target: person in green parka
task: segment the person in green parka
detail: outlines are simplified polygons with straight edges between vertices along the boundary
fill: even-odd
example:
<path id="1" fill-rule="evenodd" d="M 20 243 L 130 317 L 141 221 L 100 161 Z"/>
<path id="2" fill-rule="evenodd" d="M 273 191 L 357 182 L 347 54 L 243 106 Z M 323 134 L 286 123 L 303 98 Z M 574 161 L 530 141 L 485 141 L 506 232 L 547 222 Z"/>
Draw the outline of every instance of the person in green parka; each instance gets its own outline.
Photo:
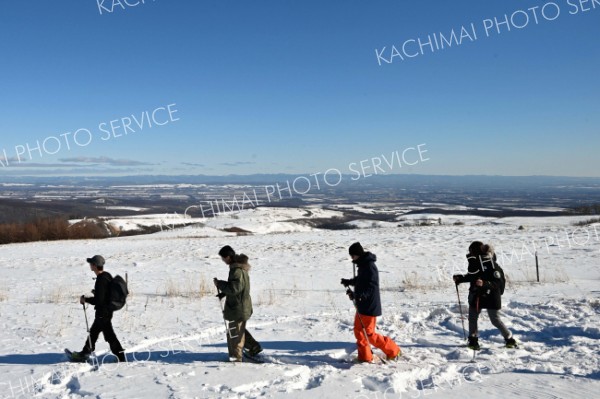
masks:
<path id="1" fill-rule="evenodd" d="M 237 255 L 233 249 L 229 245 L 222 247 L 219 253 L 223 262 L 229 266 L 229 275 L 227 281 L 214 279 L 214 283 L 219 292 L 218 296 L 220 300 L 226 297 L 223 315 L 228 324 L 227 339 L 229 355 L 230 361 L 237 361 L 241 363 L 244 351 L 248 356 L 253 357 L 262 352 L 262 347 L 252 336 L 246 328 L 246 323 L 253 313 L 252 302 L 250 294 L 250 286 L 248 257 L 242 254 Z"/>

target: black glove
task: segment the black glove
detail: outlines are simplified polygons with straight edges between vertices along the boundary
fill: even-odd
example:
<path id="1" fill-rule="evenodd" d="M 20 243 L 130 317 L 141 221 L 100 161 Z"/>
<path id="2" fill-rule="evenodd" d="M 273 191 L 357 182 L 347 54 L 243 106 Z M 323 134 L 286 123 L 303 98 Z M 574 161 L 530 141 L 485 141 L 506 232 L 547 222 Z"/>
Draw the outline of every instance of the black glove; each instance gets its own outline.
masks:
<path id="1" fill-rule="evenodd" d="M 355 298 L 354 293 L 352 290 L 348 289 L 346 292 L 346 293 L 348 296 L 350 300 L 354 301 Z"/>
<path id="2" fill-rule="evenodd" d="M 480 295 L 484 295 L 488 294 L 488 289 L 489 291 L 492 287 L 488 281 L 483 281 L 483 285 L 481 286 L 477 286 L 477 289 Z"/>
<path id="3" fill-rule="evenodd" d="M 352 280 L 348 279 L 347 279 L 342 278 L 341 280 L 341 284 L 345 286 L 346 287 L 350 286 L 351 284 L 352 286 Z"/>
<path id="4" fill-rule="evenodd" d="M 463 276 L 459 274 L 455 274 L 457 275 L 453 275 L 453 279 L 456 285 L 457 284 L 462 283 L 463 281 Z"/>
<path id="5" fill-rule="evenodd" d="M 221 292 L 220 292 L 215 296 L 219 298 L 219 300 L 223 299 L 225 296 L 226 298 L 226 294 Z"/>

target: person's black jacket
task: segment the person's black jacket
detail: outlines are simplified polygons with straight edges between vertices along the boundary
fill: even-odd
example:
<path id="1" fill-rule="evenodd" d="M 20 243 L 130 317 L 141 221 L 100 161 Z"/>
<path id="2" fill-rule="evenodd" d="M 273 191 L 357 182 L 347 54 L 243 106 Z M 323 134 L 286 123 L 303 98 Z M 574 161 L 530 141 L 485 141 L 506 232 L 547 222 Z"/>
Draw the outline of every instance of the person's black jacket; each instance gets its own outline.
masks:
<path id="1" fill-rule="evenodd" d="M 86 302 L 95 305 L 96 315 L 98 317 L 103 317 L 112 315 L 112 311 L 110 311 L 108 307 L 109 299 L 109 285 L 112 280 L 112 276 L 108 272 L 104 271 L 97 276 L 94 289 L 94 296 L 85 299 Z"/>
<path id="2" fill-rule="evenodd" d="M 495 260 L 495 256 L 491 257 L 488 255 L 479 256 L 467 255 L 468 265 L 468 273 L 465 275 L 459 275 L 459 279 L 457 283 L 470 282 L 469 295 L 469 305 L 481 309 L 487 308 L 492 309 L 501 309 L 501 296 L 504 290 L 504 273 Z M 478 287 L 474 282 L 480 278 L 483 282 L 483 287 Z"/>
<path id="3" fill-rule="evenodd" d="M 379 281 L 378 270 L 375 264 L 376 256 L 369 252 L 367 252 L 354 261 L 357 266 L 357 276 L 349 281 L 355 286 L 354 296 L 357 307 L 358 313 L 368 316 L 381 316 L 382 312 L 379 287 Z"/>

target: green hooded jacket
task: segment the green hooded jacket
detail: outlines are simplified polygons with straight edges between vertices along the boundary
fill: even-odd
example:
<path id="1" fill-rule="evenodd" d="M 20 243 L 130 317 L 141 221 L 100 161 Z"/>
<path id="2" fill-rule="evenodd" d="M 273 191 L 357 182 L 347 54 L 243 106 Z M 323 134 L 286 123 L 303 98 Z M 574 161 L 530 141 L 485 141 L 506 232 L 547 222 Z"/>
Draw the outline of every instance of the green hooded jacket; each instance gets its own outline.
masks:
<path id="1" fill-rule="evenodd" d="M 248 273 L 250 269 L 247 256 L 242 254 L 234 256 L 234 262 L 230 266 L 228 281 L 218 281 L 217 288 L 226 295 L 226 299 L 224 309 L 224 318 L 229 321 L 247 321 L 253 313 L 252 303 L 250 293 L 250 282 Z"/>

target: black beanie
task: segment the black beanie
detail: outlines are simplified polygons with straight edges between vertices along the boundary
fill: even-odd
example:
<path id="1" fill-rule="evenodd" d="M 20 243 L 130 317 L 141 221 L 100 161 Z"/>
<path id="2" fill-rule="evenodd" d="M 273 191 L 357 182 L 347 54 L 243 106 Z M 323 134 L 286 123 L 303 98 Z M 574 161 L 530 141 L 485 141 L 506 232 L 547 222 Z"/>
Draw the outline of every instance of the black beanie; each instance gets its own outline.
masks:
<path id="1" fill-rule="evenodd" d="M 482 249 L 483 243 L 479 241 L 473 241 L 470 245 L 468 249 L 469 250 L 469 254 L 474 256 L 481 255 L 483 254 Z"/>
<path id="2" fill-rule="evenodd" d="M 359 242 L 356 242 L 350 246 L 349 249 L 349 253 L 352 257 L 354 255 L 358 256 L 362 256 L 365 252 L 363 248 Z"/>
<path id="3" fill-rule="evenodd" d="M 223 247 L 222 247 L 219 252 L 218 254 L 222 257 L 234 256 L 235 254 L 235 250 L 234 252 L 233 248 L 228 245 L 227 245 Z"/>

